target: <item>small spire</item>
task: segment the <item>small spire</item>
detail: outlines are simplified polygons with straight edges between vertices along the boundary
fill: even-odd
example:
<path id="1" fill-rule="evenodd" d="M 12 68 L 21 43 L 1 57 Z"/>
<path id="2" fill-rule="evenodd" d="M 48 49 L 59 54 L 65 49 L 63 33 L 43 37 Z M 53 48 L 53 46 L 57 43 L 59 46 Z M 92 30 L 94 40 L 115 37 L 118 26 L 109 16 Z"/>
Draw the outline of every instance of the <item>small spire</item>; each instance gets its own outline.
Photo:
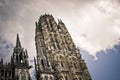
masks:
<path id="1" fill-rule="evenodd" d="M 28 53 L 26 48 L 25 51 L 26 54 L 25 55 L 28 59 Z"/>
<path id="2" fill-rule="evenodd" d="M 17 49 L 19 46 L 21 49 L 21 42 L 20 44 L 19 34 L 17 33 L 16 45 Z"/>
<path id="3" fill-rule="evenodd" d="M 1 63 L 3 64 L 3 59 L 1 59 Z"/>
<path id="4" fill-rule="evenodd" d="M 40 35 L 42 32 L 42 27 L 39 26 L 39 21 L 38 24 L 36 21 L 35 23 L 36 27 L 35 32 L 36 36 L 39 32 Z"/>
<path id="5" fill-rule="evenodd" d="M 36 60 L 34 56 L 34 61 L 36 65 Z"/>
<path id="6" fill-rule="evenodd" d="M 37 72 L 37 65 L 35 57 L 34 58 L 35 69 Z"/>
<path id="7" fill-rule="evenodd" d="M 35 29 L 38 27 L 38 23 L 36 21 L 35 24 Z"/>
<path id="8" fill-rule="evenodd" d="M 58 20 L 59 23 L 60 21 L 60 19 L 56 19 Z"/>
<path id="9" fill-rule="evenodd" d="M 34 56 L 34 61 L 35 65 L 37 65 L 36 58 Z"/>
<path id="10" fill-rule="evenodd" d="M 64 24 L 61 19 L 58 19 L 58 23 L 60 23 Z"/>

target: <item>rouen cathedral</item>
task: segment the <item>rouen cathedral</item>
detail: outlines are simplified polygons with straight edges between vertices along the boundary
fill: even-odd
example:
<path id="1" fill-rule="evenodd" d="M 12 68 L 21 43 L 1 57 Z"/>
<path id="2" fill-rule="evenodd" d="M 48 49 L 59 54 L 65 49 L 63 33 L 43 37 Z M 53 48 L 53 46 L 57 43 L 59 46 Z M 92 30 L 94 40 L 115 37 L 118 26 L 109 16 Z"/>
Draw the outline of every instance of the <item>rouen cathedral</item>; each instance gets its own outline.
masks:
<path id="1" fill-rule="evenodd" d="M 35 76 L 36 80 L 92 80 L 89 72 L 85 62 L 84 61 L 81 57 L 80 51 L 79 50 L 75 45 L 64 23 L 60 20 L 58 20 L 58 24 L 55 20 L 52 15 L 44 14 L 46 15 L 41 15 L 37 23 L 36 21 L 35 39 L 36 52 L 37 56 L 35 58 L 34 56 L 35 70 Z M 29 70 L 31 67 L 29 64 L 28 55 L 27 50 L 22 47 L 20 41 L 18 33 L 17 36 L 16 45 L 13 51 L 13 53 L 11 57 L 11 62 L 6 64 L 4 64 L 3 59 L 1 59 L 0 64 L 0 80 L 31 80 Z"/>

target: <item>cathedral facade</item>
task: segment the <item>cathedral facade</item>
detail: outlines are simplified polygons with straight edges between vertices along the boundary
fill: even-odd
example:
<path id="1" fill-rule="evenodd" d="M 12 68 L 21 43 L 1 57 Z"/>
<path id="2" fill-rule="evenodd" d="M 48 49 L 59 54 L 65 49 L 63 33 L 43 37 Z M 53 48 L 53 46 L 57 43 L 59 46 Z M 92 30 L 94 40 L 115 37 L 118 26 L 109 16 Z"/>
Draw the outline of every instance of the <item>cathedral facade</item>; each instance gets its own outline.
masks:
<path id="1" fill-rule="evenodd" d="M 36 80 L 92 80 L 89 72 L 85 62 L 84 61 L 81 57 L 81 55 L 79 49 L 77 48 L 76 47 L 64 23 L 60 20 L 59 19 L 57 24 L 52 15 L 48 15 L 47 14 L 40 16 L 39 22 L 36 22 L 35 40 L 36 50 L 37 55 L 35 59 L 34 57 L 35 64 L 35 68 L 36 74 L 35 73 Z"/>
<path id="2" fill-rule="evenodd" d="M 0 80 L 31 80 L 30 73 L 29 75 L 29 70 L 31 67 L 30 65 L 29 67 L 28 55 L 27 50 L 24 50 L 24 48 L 22 48 L 19 38 L 19 37 L 18 33 L 17 36 L 16 45 L 13 51 L 13 53 L 11 57 L 11 61 L 10 62 L 5 64 L 3 60 L 4 59 L 1 59 L 0 64 Z"/>

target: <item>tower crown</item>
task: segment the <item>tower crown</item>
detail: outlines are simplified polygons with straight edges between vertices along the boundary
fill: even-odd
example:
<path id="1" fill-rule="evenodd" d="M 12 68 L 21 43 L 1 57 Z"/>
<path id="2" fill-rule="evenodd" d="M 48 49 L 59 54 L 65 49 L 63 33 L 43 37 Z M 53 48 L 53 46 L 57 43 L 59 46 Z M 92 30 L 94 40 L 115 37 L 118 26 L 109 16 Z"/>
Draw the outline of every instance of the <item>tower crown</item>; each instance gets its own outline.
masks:
<path id="1" fill-rule="evenodd" d="M 28 55 L 27 50 L 23 50 L 25 49 L 21 47 L 20 38 L 19 40 L 19 35 L 17 33 L 16 43 L 16 47 L 14 49 L 13 54 L 11 58 L 12 64 L 16 66 L 21 67 L 25 66 L 28 67 L 29 66 L 28 61 Z"/>

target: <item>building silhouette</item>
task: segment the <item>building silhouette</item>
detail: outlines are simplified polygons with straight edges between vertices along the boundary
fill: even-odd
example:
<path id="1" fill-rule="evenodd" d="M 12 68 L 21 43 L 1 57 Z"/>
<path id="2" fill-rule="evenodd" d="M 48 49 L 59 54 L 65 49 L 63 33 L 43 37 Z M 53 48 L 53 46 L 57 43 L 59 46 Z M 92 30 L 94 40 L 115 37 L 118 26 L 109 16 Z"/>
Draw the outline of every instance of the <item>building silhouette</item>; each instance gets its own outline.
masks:
<path id="1" fill-rule="evenodd" d="M 11 61 L 10 62 L 5 64 L 3 61 L 3 59 L 1 59 L 0 64 L 0 80 L 31 80 L 30 73 L 29 75 L 29 70 L 31 67 L 30 65 L 29 67 L 28 55 L 27 50 L 24 50 L 24 48 L 22 48 L 19 38 L 19 37 L 18 33 L 17 36 L 16 45 L 13 51 L 13 53 L 11 57 Z"/>
<path id="2" fill-rule="evenodd" d="M 37 55 L 35 59 L 34 57 L 35 64 L 35 68 L 36 74 L 35 73 L 36 79 L 37 80 L 92 80 L 89 72 L 85 62 L 84 61 L 81 57 L 81 55 L 79 49 L 77 48 L 76 47 L 64 23 L 60 20 L 59 19 L 57 24 L 52 15 L 50 15 L 44 14 L 46 15 L 41 15 L 39 21 L 37 22 L 36 23 L 35 40 L 36 50 Z"/>

